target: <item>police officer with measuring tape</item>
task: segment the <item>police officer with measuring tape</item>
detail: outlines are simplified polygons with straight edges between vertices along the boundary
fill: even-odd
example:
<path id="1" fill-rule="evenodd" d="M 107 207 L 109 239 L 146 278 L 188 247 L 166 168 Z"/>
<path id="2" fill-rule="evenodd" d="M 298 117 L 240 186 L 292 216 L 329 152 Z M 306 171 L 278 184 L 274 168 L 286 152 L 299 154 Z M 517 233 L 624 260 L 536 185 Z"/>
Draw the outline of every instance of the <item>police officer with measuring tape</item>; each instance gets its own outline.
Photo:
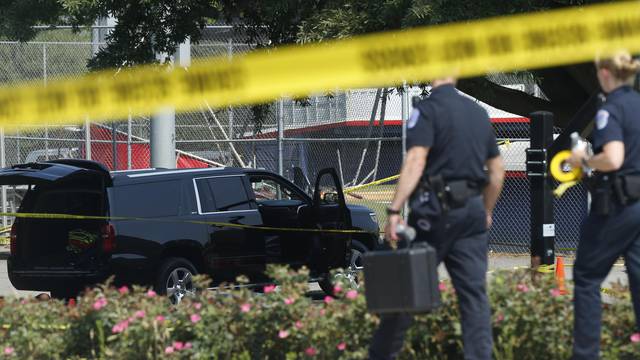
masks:
<path id="1" fill-rule="evenodd" d="M 619 256 L 624 256 L 636 318 L 637 328 L 640 332 L 640 201 L 640 112 L 640 95 L 632 89 L 634 78 L 640 70 L 640 62 L 632 59 L 629 53 L 623 51 L 610 58 L 596 61 L 597 75 L 602 89 L 606 95 L 606 100 L 596 116 L 593 134 L 593 147 L 596 155 L 589 156 L 583 147 L 574 149 L 569 162 L 572 166 L 594 170 L 596 175 L 586 181 L 592 197 L 591 210 L 583 223 L 574 270 L 574 281 L 575 313 L 573 359 L 599 359 L 602 302 L 599 288 Z"/>
<path id="2" fill-rule="evenodd" d="M 465 359 L 491 359 L 492 339 L 490 319 L 490 309 L 486 292 L 487 253 L 488 247 L 487 230 L 492 221 L 492 212 L 501 190 L 504 176 L 504 166 L 496 143 L 496 139 L 486 111 L 470 99 L 458 93 L 455 87 L 455 78 L 446 78 L 433 81 L 431 97 L 417 103 L 407 123 L 407 156 L 402 168 L 394 199 L 387 210 L 388 222 L 385 231 L 386 239 L 393 244 L 398 241 L 397 226 L 403 223 L 399 211 L 408 199 L 411 209 L 408 223 L 418 231 L 416 241 L 425 241 L 436 249 L 438 263 L 444 261 L 457 294 L 460 306 Z M 407 314 L 389 314 L 381 316 L 381 322 L 373 338 L 369 351 L 370 359 L 394 359 L 402 347 L 405 333 L 412 323 L 413 317 Z"/>

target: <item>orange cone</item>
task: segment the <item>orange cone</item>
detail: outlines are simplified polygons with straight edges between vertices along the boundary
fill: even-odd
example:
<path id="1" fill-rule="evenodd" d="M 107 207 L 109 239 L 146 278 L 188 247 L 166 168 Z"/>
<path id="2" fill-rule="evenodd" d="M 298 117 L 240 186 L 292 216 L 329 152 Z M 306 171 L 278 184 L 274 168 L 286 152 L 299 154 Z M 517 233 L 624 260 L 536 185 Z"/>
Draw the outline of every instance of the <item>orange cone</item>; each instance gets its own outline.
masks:
<path id="1" fill-rule="evenodd" d="M 560 294 L 565 295 L 568 293 L 565 286 L 565 281 L 564 262 L 562 257 L 557 257 L 556 266 L 555 276 L 556 278 L 557 287 L 560 292 Z"/>

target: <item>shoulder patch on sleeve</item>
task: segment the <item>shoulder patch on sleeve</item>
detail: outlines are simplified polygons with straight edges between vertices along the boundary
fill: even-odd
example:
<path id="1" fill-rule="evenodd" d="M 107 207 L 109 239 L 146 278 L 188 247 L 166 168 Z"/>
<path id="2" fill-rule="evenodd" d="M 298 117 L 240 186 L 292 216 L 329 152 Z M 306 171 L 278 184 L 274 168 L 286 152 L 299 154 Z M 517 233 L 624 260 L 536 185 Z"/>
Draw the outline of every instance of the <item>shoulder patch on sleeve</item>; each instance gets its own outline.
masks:
<path id="1" fill-rule="evenodd" d="M 419 110 L 414 108 L 410 115 L 409 120 L 408 118 L 407 126 L 408 128 L 412 128 L 416 125 L 420 115 L 420 111 Z"/>
<path id="2" fill-rule="evenodd" d="M 602 130 L 603 129 L 607 126 L 610 114 L 607 110 L 602 109 L 597 112 L 596 117 L 596 126 L 598 130 Z"/>

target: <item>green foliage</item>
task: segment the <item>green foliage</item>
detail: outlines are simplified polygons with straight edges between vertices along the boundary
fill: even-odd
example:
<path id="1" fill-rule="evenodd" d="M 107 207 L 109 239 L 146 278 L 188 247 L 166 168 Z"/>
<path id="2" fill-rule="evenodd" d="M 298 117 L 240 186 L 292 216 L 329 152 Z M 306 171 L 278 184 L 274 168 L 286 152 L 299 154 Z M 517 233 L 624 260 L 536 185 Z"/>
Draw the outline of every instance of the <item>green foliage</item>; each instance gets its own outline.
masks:
<path id="1" fill-rule="evenodd" d="M 89 290 L 75 303 L 68 304 L 58 301 L 41 302 L 12 299 L 0 304 L 0 358 L 41 359 L 156 359 L 160 358 L 193 359 L 364 359 L 372 333 L 379 319 L 367 313 L 364 296 L 338 285 L 335 298 L 314 301 L 304 295 L 307 290 L 308 270 L 295 271 L 281 267 L 273 267 L 268 270 L 280 287 L 266 287 L 261 294 L 246 289 L 206 291 L 173 307 L 166 299 L 140 287 L 115 289 L 107 284 L 100 289 Z M 494 273 L 490 287 L 490 297 L 493 310 L 494 354 L 495 359 L 567 359 L 571 349 L 572 307 L 570 296 L 559 296 L 550 278 L 532 285 L 528 271 Z M 407 335 L 401 359 L 456 359 L 462 357 L 461 332 L 455 294 L 449 283 L 441 283 L 443 306 L 436 312 L 418 317 Z M 631 359 L 640 356 L 640 342 L 633 342 L 630 338 L 635 329 L 632 309 L 628 298 L 604 307 L 602 349 L 604 359 Z M 206 282 L 201 279 L 200 286 L 204 287 Z"/>
<path id="2" fill-rule="evenodd" d="M 219 17 L 220 8 L 217 0 L 61 0 L 64 4 L 65 9 L 70 15 L 72 24 L 79 25 L 92 25 L 97 18 L 104 17 L 110 14 L 117 19 L 117 23 L 113 31 L 109 34 L 107 39 L 108 45 L 99 51 L 89 63 L 89 68 L 103 68 L 129 66 L 152 62 L 156 59 L 155 54 L 159 53 L 172 54 L 178 44 L 183 42 L 189 37 L 193 42 L 197 42 L 202 34 L 201 29 L 210 22 L 211 18 Z"/>
<path id="3" fill-rule="evenodd" d="M 3 0 L 0 4 L 0 38 L 6 38 L 14 40 L 25 41 L 31 39 L 36 35 L 36 31 L 30 26 L 34 25 L 58 22 L 63 13 L 63 9 L 59 1 L 53 0 Z"/>

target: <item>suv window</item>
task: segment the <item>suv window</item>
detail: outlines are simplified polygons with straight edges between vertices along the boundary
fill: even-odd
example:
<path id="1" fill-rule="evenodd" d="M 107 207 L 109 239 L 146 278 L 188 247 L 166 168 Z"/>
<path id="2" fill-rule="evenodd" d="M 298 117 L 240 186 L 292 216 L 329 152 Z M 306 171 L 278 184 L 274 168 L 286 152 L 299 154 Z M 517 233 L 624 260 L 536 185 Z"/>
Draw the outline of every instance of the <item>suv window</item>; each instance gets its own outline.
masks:
<path id="1" fill-rule="evenodd" d="M 219 211 L 251 210 L 251 201 L 246 191 L 243 181 L 243 176 L 220 176 L 216 177 L 196 179 L 196 183 L 200 204 L 201 213 L 205 213 Z"/>
<path id="2" fill-rule="evenodd" d="M 76 190 L 70 189 L 68 190 L 49 190 L 37 193 L 30 211 L 37 213 L 59 213 L 77 215 L 85 215 L 94 216 L 103 215 L 100 211 L 101 197 L 101 193 L 88 190 Z"/>
<path id="3" fill-rule="evenodd" d="M 254 190 L 256 201 L 277 200 L 296 200 L 305 201 L 302 197 L 295 193 L 293 189 L 271 178 L 255 177 L 255 176 L 250 179 L 252 188 Z"/>
<path id="4" fill-rule="evenodd" d="M 180 188 L 180 180 L 168 181 L 149 183 L 144 183 L 114 187 L 114 208 L 115 216 L 143 217 L 148 218 L 174 216 L 178 215 L 179 211 Z"/>

